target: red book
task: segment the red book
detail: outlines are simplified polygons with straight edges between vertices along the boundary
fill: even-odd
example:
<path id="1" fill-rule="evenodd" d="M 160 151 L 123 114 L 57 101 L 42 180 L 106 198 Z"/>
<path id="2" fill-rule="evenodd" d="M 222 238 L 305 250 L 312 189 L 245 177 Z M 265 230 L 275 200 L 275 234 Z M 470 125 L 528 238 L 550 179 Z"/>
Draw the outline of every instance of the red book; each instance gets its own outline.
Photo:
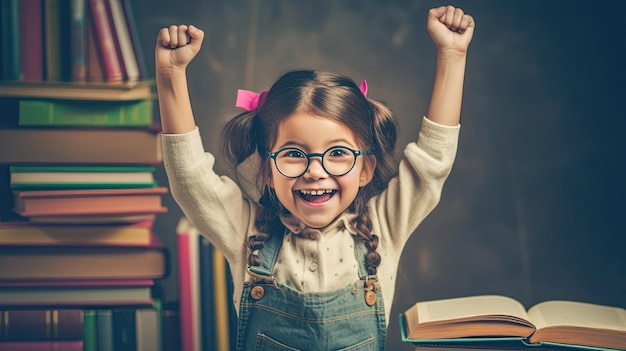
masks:
<path id="1" fill-rule="evenodd" d="M 176 229 L 177 239 L 177 244 L 179 277 L 180 329 L 181 351 L 196 351 L 201 349 L 201 316 L 199 274 L 198 270 L 199 266 L 199 242 L 198 237 L 200 234 L 185 217 L 180 219 Z"/>
<path id="2" fill-rule="evenodd" d="M 93 25 L 94 34 L 97 39 L 95 42 L 97 51 L 99 56 L 105 79 L 108 82 L 121 82 L 123 79 L 123 70 L 116 46 L 112 23 L 109 16 L 109 5 L 107 0 L 89 0 L 89 19 Z"/>
<path id="3" fill-rule="evenodd" d="M 42 0 L 21 0 L 19 3 L 19 13 L 20 41 L 22 44 L 20 47 L 20 52 L 22 80 L 27 81 L 42 81 L 44 77 L 43 72 L 44 60 L 43 62 L 44 54 L 43 48 L 44 44 L 43 37 L 43 19 Z"/>
<path id="4" fill-rule="evenodd" d="M 70 351 L 83 351 L 83 340 L 74 340 L 72 341 L 0 341 L 0 351 Z"/>
<path id="5" fill-rule="evenodd" d="M 99 215 L 108 214 L 112 215 L 129 214 L 162 213 L 168 210 L 162 206 L 162 195 L 167 193 L 167 187 L 155 187 L 151 188 L 105 189 L 48 190 L 32 191 L 14 190 L 14 211 L 23 217 L 35 216 L 74 215 Z"/>
<path id="6" fill-rule="evenodd" d="M 83 311 L 80 309 L 12 309 L 0 311 L 3 317 L 0 320 L 0 328 L 3 332 L 5 341 L 34 341 L 57 340 L 83 340 Z"/>

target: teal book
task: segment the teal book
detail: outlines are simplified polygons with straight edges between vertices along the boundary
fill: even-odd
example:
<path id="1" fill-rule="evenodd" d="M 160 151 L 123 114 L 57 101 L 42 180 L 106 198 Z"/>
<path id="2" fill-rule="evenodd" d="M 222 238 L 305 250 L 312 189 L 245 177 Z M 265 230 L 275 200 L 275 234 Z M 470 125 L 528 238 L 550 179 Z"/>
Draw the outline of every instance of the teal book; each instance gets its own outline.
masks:
<path id="1" fill-rule="evenodd" d="M 21 69 L 20 61 L 19 20 L 19 5 L 18 0 L 2 0 L 0 3 L 0 37 L 1 41 L 0 46 L 0 58 L 2 66 L 0 68 L 0 80 L 9 80 L 16 81 L 20 79 Z"/>
<path id="2" fill-rule="evenodd" d="M 15 165 L 9 167 L 10 177 L 10 189 L 77 189 L 138 188 L 155 187 L 157 183 L 154 176 L 156 168 L 152 166 L 57 166 L 21 166 Z"/>
<path id="3" fill-rule="evenodd" d="M 84 351 L 98 351 L 97 342 L 97 311 L 95 310 L 88 309 L 83 311 L 83 324 L 84 332 L 83 343 Z"/>
<path id="4" fill-rule="evenodd" d="M 100 126 L 113 127 L 149 127 L 153 121 L 153 99 L 147 99 L 121 102 L 103 101 L 73 101 L 46 99 L 24 99 L 19 102 L 19 126 L 32 126 L 87 127 L 91 126 L 96 127 Z"/>
<path id="5" fill-rule="evenodd" d="M 472 349 L 489 349 L 501 344 L 518 345 L 519 349 L 539 350 L 538 347 L 589 350 L 623 350 L 626 346 L 626 309 L 615 306 L 608 306 L 575 301 L 555 300 L 542 302 L 531 306 L 528 310 L 518 301 L 509 297 L 498 295 L 473 296 L 418 302 L 400 315 L 400 326 L 403 341 L 415 344 L 417 349 L 425 350 L 430 348 L 449 349 L 459 348 Z"/>

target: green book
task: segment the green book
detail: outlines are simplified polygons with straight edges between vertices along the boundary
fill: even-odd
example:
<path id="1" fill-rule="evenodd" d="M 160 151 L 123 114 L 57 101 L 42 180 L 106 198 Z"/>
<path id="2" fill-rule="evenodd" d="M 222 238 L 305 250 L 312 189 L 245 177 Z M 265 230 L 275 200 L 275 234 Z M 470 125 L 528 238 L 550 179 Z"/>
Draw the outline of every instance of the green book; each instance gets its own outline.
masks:
<path id="1" fill-rule="evenodd" d="M 37 99 L 24 99 L 19 102 L 19 126 L 82 126 L 131 127 L 147 127 L 152 124 L 153 116 L 153 99 L 147 99 L 131 101 L 77 101 Z"/>
<path id="2" fill-rule="evenodd" d="M 96 310 L 84 310 L 83 318 L 84 338 L 83 351 L 98 351 L 97 320 L 97 314 Z"/>

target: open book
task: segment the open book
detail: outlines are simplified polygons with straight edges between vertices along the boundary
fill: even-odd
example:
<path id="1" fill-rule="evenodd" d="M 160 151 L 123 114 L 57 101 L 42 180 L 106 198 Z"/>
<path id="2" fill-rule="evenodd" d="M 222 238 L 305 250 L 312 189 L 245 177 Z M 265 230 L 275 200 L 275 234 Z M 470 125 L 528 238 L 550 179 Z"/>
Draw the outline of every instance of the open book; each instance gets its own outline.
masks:
<path id="1" fill-rule="evenodd" d="M 522 342 L 531 345 L 543 344 L 554 345 L 579 346 L 585 348 L 626 349 L 626 310 L 622 308 L 570 301 L 548 301 L 537 304 L 526 310 L 520 302 L 509 297 L 496 295 L 475 296 L 419 302 L 400 315 L 403 341 L 415 343 L 453 343 L 476 342 L 518 339 Z"/>

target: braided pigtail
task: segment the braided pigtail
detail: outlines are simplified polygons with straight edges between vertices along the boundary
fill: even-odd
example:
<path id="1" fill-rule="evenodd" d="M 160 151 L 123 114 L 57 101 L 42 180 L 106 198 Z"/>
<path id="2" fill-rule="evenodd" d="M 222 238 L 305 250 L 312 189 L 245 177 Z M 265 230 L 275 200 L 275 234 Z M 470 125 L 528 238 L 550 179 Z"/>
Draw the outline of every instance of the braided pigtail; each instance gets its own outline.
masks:
<path id="1" fill-rule="evenodd" d="M 262 206 L 255 221 L 255 227 L 257 231 L 257 234 L 249 237 L 248 242 L 249 249 L 248 264 L 251 266 L 260 266 L 260 259 L 256 252 L 263 247 L 265 242 L 271 238 L 272 233 L 276 232 L 279 227 L 283 226 L 279 219 L 279 212 L 280 204 L 273 194 L 273 192 L 267 186 L 259 201 Z"/>
<path id="2" fill-rule="evenodd" d="M 361 188 L 350 209 L 356 213 L 356 217 L 353 219 L 352 224 L 356 230 L 359 238 L 364 241 L 368 250 L 366 257 L 367 270 L 369 275 L 375 275 L 378 267 L 381 261 L 381 256 L 376 250 L 379 243 L 379 237 L 371 232 L 372 226 L 367 205 L 368 200 L 373 196 L 383 191 L 391 179 L 396 175 L 397 171 L 395 164 L 395 149 L 397 134 L 397 123 L 391 110 L 384 104 L 372 99 L 368 99 L 371 106 L 373 117 L 373 122 L 371 125 L 371 137 L 372 143 L 370 147 L 376 159 L 376 166 L 374 170 L 372 180 L 365 186 Z"/>

